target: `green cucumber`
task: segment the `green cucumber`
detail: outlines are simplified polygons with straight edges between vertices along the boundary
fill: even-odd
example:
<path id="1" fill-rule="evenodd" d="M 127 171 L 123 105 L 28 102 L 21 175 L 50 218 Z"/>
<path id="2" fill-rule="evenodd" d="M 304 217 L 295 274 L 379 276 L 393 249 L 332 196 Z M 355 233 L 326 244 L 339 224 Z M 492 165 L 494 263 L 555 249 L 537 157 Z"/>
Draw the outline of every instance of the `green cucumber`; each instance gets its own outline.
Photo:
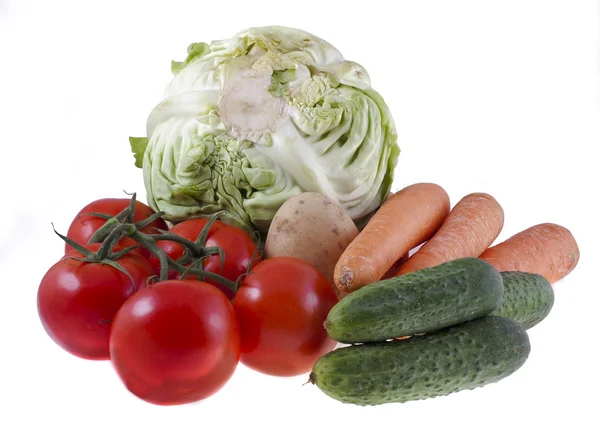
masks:
<path id="1" fill-rule="evenodd" d="M 539 323 L 549 314 L 554 302 L 554 293 L 551 285 L 546 278 L 537 274 L 515 271 L 504 271 L 500 273 L 503 279 L 504 288 L 504 292 L 500 308 L 491 313 L 492 315 L 503 316 L 514 320 L 521 325 L 525 329 L 529 329 Z"/>
<path id="2" fill-rule="evenodd" d="M 479 258 L 460 258 L 434 267 L 413 272 L 367 285 L 346 296 L 331 309 L 325 322 L 325 328 L 332 339 L 343 343 L 374 342 L 433 331 L 488 315 L 500 307 L 503 293 L 503 282 L 500 273 L 491 265 Z"/>
<path id="3" fill-rule="evenodd" d="M 321 357 L 314 366 L 308 379 L 327 395 L 342 402 L 363 405 L 373 405 L 396 402 L 404 402 L 440 396 L 467 389 L 473 389 L 505 378 L 521 367 L 528 357 L 530 350 L 529 338 L 525 330 L 513 320 L 497 316 L 488 316 L 423 335 L 403 340 L 362 344 L 338 348 Z"/>

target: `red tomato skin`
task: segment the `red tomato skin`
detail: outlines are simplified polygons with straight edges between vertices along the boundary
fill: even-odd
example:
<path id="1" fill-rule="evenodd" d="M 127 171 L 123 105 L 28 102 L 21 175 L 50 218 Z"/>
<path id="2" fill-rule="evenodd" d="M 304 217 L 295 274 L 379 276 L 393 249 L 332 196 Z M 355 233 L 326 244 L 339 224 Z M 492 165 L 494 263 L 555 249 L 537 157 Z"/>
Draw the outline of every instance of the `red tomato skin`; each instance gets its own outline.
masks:
<path id="1" fill-rule="evenodd" d="M 337 302 L 336 295 L 326 278 L 312 266 L 299 259 L 288 257 L 275 257 L 264 260 L 253 269 L 252 273 L 244 279 L 234 299 L 233 304 L 241 328 L 241 351 L 240 362 L 256 371 L 275 376 L 296 376 L 310 371 L 317 359 L 335 347 L 336 342 L 328 336 L 323 324 L 329 311 Z"/>
<path id="2" fill-rule="evenodd" d="M 206 247 L 219 246 L 225 254 L 224 266 L 221 270 L 221 263 L 219 255 L 214 255 L 204 260 L 203 264 L 204 270 L 223 276 L 231 281 L 236 282 L 238 278 L 246 273 L 251 261 L 253 266 L 260 262 L 260 257 L 256 251 L 256 245 L 249 235 L 242 229 L 216 220 L 209 230 Z M 169 231 L 194 242 L 208 221 L 204 218 L 194 218 L 179 223 L 172 227 Z M 172 260 L 177 260 L 183 256 L 185 250 L 179 243 L 162 240 L 156 243 Z M 223 291 L 231 301 L 234 297 L 234 292 L 219 283 L 206 279 L 206 283 L 213 285 Z M 150 261 L 155 270 L 160 269 L 158 258 L 151 257 Z M 169 278 L 178 279 L 180 275 L 174 271 L 170 271 Z M 188 274 L 185 278 L 196 279 L 192 274 Z"/>
<path id="3" fill-rule="evenodd" d="M 233 374 L 238 364 L 240 352 L 240 335 L 238 322 L 230 302 L 223 293 L 211 285 L 194 280 L 167 280 L 142 289 L 129 299 L 118 312 L 113 322 L 110 339 L 111 361 L 120 378 L 131 393 L 147 402 L 160 405 L 174 405 L 194 402 L 207 398 L 221 389 Z"/>
<path id="4" fill-rule="evenodd" d="M 53 341 L 69 353 L 81 358 L 93 360 L 109 360 L 109 338 L 112 319 L 121 306 L 134 291 L 132 281 L 125 274 L 109 265 L 77 261 L 72 258 L 84 257 L 79 252 L 71 251 L 49 269 L 42 279 L 37 294 L 38 313 L 44 328 Z M 145 285 L 146 281 L 154 272 L 146 259 L 137 254 L 129 253 L 117 261 L 130 273 L 135 282 L 135 291 Z M 97 251 L 99 243 L 85 246 L 93 251 Z"/>
<path id="5" fill-rule="evenodd" d="M 84 207 L 76 216 L 71 223 L 66 236 L 80 244 L 87 244 L 92 235 L 107 221 L 107 220 L 89 215 L 91 213 L 101 213 L 115 216 L 130 205 L 130 199 L 122 198 L 106 198 L 93 201 Z M 136 200 L 134 219 L 135 222 L 141 221 L 149 217 L 155 213 L 150 207 L 143 203 Z M 144 233 L 151 234 L 159 233 L 153 227 L 163 230 L 168 230 L 167 224 L 162 218 L 158 218 L 140 231 Z M 128 238 L 124 238 L 119 242 L 126 246 L 138 245 L 138 243 Z M 140 249 L 140 251 L 147 259 L 152 255 L 145 249 Z M 65 254 L 73 249 L 67 244 L 65 244 Z"/>

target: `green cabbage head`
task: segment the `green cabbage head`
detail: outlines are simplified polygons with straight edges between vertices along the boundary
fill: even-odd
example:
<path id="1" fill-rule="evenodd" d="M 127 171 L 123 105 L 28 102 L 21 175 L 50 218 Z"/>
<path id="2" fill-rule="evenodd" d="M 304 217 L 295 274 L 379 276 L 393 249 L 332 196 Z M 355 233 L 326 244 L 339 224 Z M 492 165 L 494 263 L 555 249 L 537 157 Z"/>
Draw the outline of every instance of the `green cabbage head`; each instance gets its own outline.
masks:
<path id="1" fill-rule="evenodd" d="M 278 208 L 289 198 L 304 191 L 321 192 L 336 200 L 356 222 L 367 216 L 379 207 L 390 189 L 399 152 L 396 129 L 389 110 L 380 95 L 371 88 L 368 73 L 360 64 L 345 60 L 339 51 L 325 41 L 299 29 L 271 26 L 244 30 L 230 39 L 190 45 L 184 62 L 172 62 L 173 79 L 164 91 L 164 99 L 151 112 L 147 121 L 147 137 L 130 139 L 137 166 L 142 167 L 148 203 L 156 210 L 165 211 L 165 218 L 173 222 L 201 216 L 207 217 L 219 211 L 223 220 L 237 225 L 249 231 L 265 232 Z"/>

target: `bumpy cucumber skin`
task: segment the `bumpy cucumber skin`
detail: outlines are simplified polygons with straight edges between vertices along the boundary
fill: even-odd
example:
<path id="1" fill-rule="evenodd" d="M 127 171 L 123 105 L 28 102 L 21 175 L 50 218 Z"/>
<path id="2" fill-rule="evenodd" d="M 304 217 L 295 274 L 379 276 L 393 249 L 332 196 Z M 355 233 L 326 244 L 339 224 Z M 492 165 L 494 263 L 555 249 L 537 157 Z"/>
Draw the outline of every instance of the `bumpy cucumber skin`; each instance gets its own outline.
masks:
<path id="1" fill-rule="evenodd" d="M 529 329 L 541 322 L 550 312 L 553 306 L 554 300 L 554 293 L 551 284 L 542 275 L 516 271 L 505 271 L 500 273 L 503 279 L 504 287 L 504 292 L 502 302 L 499 309 L 495 310 L 492 315 L 502 316 L 512 319 L 521 325 L 525 329 Z"/>
<path id="2" fill-rule="evenodd" d="M 327 395 L 342 402 L 360 405 L 372 405 L 417 400 L 447 395 L 461 390 L 472 389 L 496 382 L 510 375 L 523 365 L 530 353 L 530 345 L 527 333 L 519 324 L 507 318 L 495 316 L 487 316 L 432 333 L 407 339 L 350 346 L 336 349 L 321 357 L 315 364 L 308 379 Z"/>
<path id="3" fill-rule="evenodd" d="M 456 324 L 485 316 L 489 314 L 500 307 L 503 293 L 503 282 L 500 273 L 491 265 L 479 258 L 461 258 L 434 267 L 413 272 L 365 286 L 343 298 L 331 309 L 325 322 L 325 327 L 330 337 L 337 341 L 345 343 L 374 342 L 433 331 Z"/>

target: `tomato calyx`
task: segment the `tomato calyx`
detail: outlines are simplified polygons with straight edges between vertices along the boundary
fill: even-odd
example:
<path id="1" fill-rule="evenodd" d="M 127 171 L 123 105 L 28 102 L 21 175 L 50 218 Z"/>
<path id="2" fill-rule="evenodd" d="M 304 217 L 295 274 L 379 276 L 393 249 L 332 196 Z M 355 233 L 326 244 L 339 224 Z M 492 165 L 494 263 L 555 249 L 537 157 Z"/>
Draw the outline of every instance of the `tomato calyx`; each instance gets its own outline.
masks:
<path id="1" fill-rule="evenodd" d="M 149 285 L 170 279 L 168 271 L 175 271 L 180 275 L 180 279 L 184 279 L 189 275 L 193 275 L 202 280 L 211 280 L 224 286 L 232 292 L 236 294 L 240 281 L 233 281 L 223 276 L 204 269 L 204 261 L 208 258 L 218 254 L 222 275 L 225 264 L 225 254 L 222 248 L 218 246 L 206 246 L 210 228 L 222 212 L 218 212 L 213 215 L 195 240 L 191 240 L 161 228 L 152 228 L 153 232 L 145 231 L 150 224 L 164 216 L 164 212 L 160 211 L 153 214 L 140 221 L 135 221 L 136 205 L 136 193 L 132 193 L 130 202 L 125 208 L 114 215 L 103 213 L 89 212 L 90 216 L 106 220 L 92 235 L 86 243 L 102 243 L 97 253 L 93 253 L 73 240 L 57 233 L 67 244 L 85 257 L 77 260 L 89 262 L 101 262 L 115 267 L 119 266 L 115 261 L 133 249 L 138 248 L 158 259 L 160 266 L 156 271 L 160 275 L 151 277 L 148 282 Z M 170 241 L 180 244 L 184 252 L 183 256 L 176 260 L 170 258 L 156 242 L 163 240 Z M 136 244 L 118 252 L 113 252 L 114 247 L 121 239 L 128 239 Z"/>
<path id="2" fill-rule="evenodd" d="M 73 240 L 59 233 L 52 224 L 53 231 L 64 241 L 72 247 L 76 251 L 80 253 L 84 257 L 68 257 L 73 260 L 81 262 L 94 263 L 101 263 L 112 267 L 125 274 L 130 280 L 132 284 L 132 294 L 136 289 L 136 285 L 134 280 L 130 273 L 121 265 L 116 261 L 139 246 L 130 246 L 118 251 L 113 251 L 116 245 L 122 236 L 122 228 L 115 227 L 103 241 L 97 252 L 94 252 Z"/>
<path id="3" fill-rule="evenodd" d="M 160 211 L 155 213 L 143 220 L 135 222 L 136 193 L 133 193 L 128 207 L 124 209 L 116 215 L 112 216 L 107 214 L 91 212 L 90 215 L 96 217 L 107 220 L 91 237 L 87 242 L 90 243 L 103 242 L 105 238 L 107 238 L 116 226 L 121 223 L 125 223 L 134 224 L 138 230 L 146 227 L 159 218 L 164 217 L 164 212 Z"/>
<path id="4" fill-rule="evenodd" d="M 209 279 L 225 286 L 235 294 L 238 288 L 238 283 L 230 280 L 220 275 L 203 269 L 203 260 L 208 257 L 217 254 L 219 255 L 222 269 L 225 262 L 225 254 L 222 249 L 216 246 L 205 247 L 206 241 L 210 227 L 216 220 L 218 213 L 212 216 L 200 234 L 195 242 L 189 240 L 176 234 L 163 231 L 158 234 L 146 234 L 139 231 L 134 224 L 121 224 L 126 236 L 139 243 L 142 247 L 146 249 L 160 261 L 160 273 L 158 282 L 169 279 L 168 274 L 169 270 L 173 270 L 179 273 L 182 279 L 187 275 L 191 274 L 202 279 Z M 176 261 L 169 257 L 156 243 L 159 240 L 167 240 L 179 243 L 184 247 L 185 252 L 184 256 Z"/>
<path id="5" fill-rule="evenodd" d="M 71 259 L 84 262 L 102 263 L 113 267 L 124 273 L 130 278 L 135 290 L 135 284 L 130 274 L 116 260 L 135 249 L 141 247 L 146 249 L 160 260 L 160 274 L 157 279 L 152 278 L 154 284 L 161 281 L 169 280 L 168 271 L 172 269 L 179 273 L 184 279 L 186 275 L 191 274 L 203 279 L 210 279 L 224 285 L 233 292 L 237 292 L 238 284 L 220 275 L 204 270 L 202 266 L 202 259 L 214 254 L 219 254 L 222 263 L 224 263 L 224 252 L 219 247 L 201 247 L 186 239 L 175 234 L 162 233 L 158 234 L 146 234 L 139 231 L 138 223 L 118 223 L 114 221 L 105 228 L 110 230 L 97 252 L 93 252 L 82 245 L 56 231 L 53 226 L 54 232 L 64 241 L 84 257 Z M 166 239 L 180 243 L 187 249 L 193 249 L 200 257 L 186 267 L 181 263 L 172 259 L 157 245 L 156 241 Z M 123 236 L 129 237 L 141 246 L 129 246 L 116 252 L 112 250 Z M 214 216 L 206 227 L 206 233 L 208 233 L 209 224 L 213 223 L 217 216 Z M 201 243 L 206 239 L 206 234 L 197 240 Z M 148 220 L 155 219 L 149 216 Z"/>
<path id="6" fill-rule="evenodd" d="M 184 255 L 175 262 L 181 264 L 193 264 L 190 266 L 196 269 L 203 270 L 203 260 L 218 253 L 222 272 L 225 265 L 225 254 L 221 248 L 217 246 L 206 247 L 206 243 L 208 238 L 209 230 L 222 212 L 221 210 L 213 215 L 201 231 L 195 241 L 188 240 L 187 238 L 160 229 L 160 234 L 150 236 L 157 241 L 162 240 L 175 242 L 181 244 L 184 249 Z"/>

